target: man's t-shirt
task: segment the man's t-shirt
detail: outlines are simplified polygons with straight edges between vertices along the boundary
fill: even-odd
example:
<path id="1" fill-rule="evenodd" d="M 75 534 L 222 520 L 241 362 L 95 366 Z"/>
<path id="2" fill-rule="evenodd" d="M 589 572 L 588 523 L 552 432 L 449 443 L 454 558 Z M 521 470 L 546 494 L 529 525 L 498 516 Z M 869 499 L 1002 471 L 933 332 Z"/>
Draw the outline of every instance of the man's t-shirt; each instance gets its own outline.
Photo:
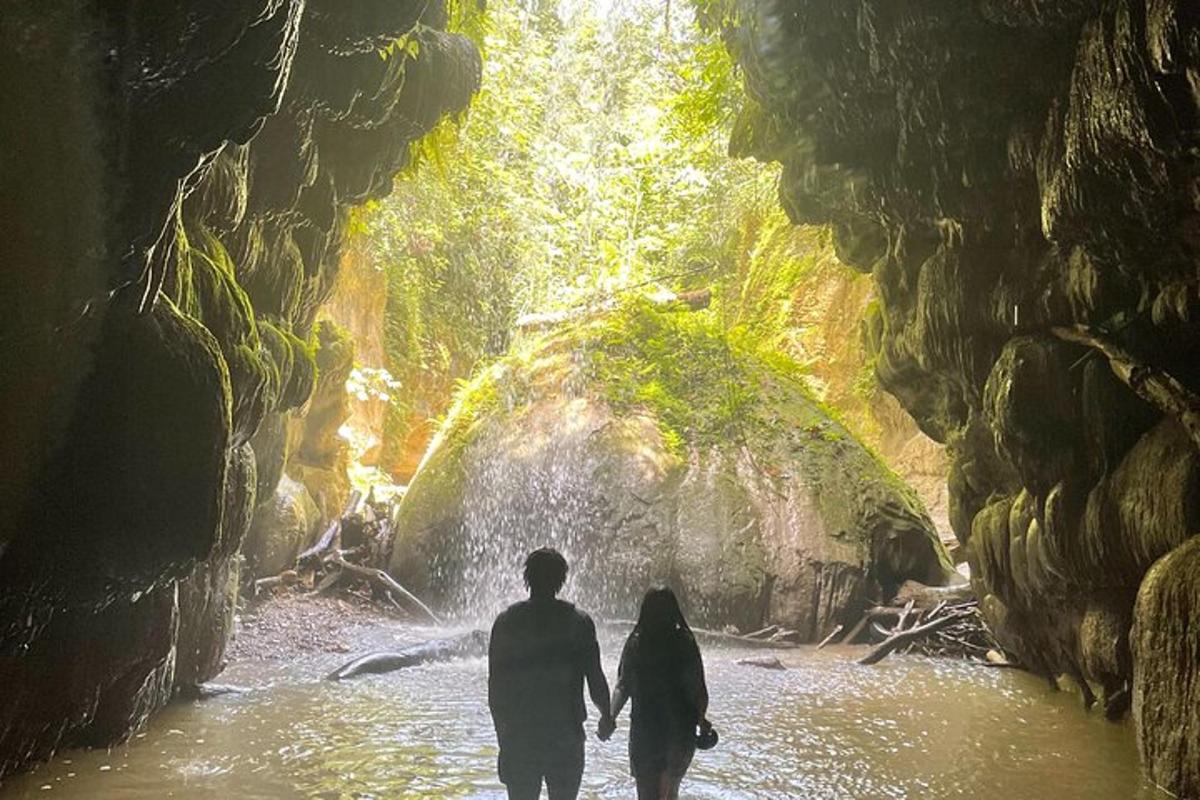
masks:
<path id="1" fill-rule="evenodd" d="M 489 647 L 489 702 L 501 747 L 535 748 L 561 745 L 564 737 L 573 741 L 582 736 L 582 725 L 587 716 L 583 696 L 584 676 L 601 674 L 599 650 L 594 624 L 588 615 L 563 600 L 538 598 L 516 603 L 500 614 L 493 626 Z"/>

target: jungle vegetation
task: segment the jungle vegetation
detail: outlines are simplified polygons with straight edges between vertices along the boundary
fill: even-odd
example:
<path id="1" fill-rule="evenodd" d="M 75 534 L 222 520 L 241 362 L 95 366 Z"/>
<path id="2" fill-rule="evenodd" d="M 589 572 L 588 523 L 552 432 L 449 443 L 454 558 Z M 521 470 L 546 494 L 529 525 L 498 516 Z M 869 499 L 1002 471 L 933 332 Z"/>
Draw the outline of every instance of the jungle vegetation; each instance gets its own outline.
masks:
<path id="1" fill-rule="evenodd" d="M 806 273 L 835 264 L 825 230 L 792 226 L 777 202 L 777 167 L 729 157 L 727 149 L 734 117 L 744 99 L 739 76 L 712 20 L 718 11 L 690 6 L 645 0 L 618 0 L 609 4 L 500 0 L 460 21 L 484 52 L 483 88 L 466 115 L 446 122 L 416 146 L 412 166 L 396 180 L 395 193 L 361 216 L 360 235 L 370 240 L 375 266 L 387 274 L 386 366 L 393 404 L 384 437 L 385 449 L 401 446 L 413 421 L 444 413 L 455 387 L 483 363 L 505 352 L 516 333 L 536 315 L 568 315 L 598 305 L 669 292 L 707 291 L 711 296 L 705 326 L 804 362 L 803 327 L 797 319 L 796 289 Z"/>

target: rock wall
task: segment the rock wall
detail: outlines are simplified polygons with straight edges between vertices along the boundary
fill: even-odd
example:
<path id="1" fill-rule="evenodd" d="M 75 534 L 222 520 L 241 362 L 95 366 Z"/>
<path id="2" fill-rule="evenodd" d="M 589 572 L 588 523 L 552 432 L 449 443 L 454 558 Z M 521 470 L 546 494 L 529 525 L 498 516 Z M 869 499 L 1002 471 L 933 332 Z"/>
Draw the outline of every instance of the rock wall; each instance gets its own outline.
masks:
<path id="1" fill-rule="evenodd" d="M 413 142 L 446 113 L 463 109 L 478 86 L 481 61 L 471 41 L 447 32 L 444 4 L 397 0 L 250 0 L 246 2 L 168 0 L 154 3 L 9 3 L 0 19 L 0 217 L 3 221 L 0 407 L 8 429 L 0 444 L 0 608 L 0 775 L 67 743 L 106 743 L 126 733 L 167 700 L 176 686 L 206 679 L 219 670 L 237 588 L 237 555 L 258 497 L 271 494 L 279 477 L 281 414 L 308 403 L 329 341 L 312 331 L 316 311 L 330 290 L 350 206 L 387 193 Z M 381 58 L 380 50 L 400 39 L 419 43 Z"/>
<path id="2" fill-rule="evenodd" d="M 796 222 L 831 224 L 841 259 L 875 275 L 881 303 L 869 319 L 879 378 L 929 436 L 949 447 L 950 521 L 963 544 L 997 635 L 1022 661 L 1048 674 L 1067 673 L 1100 689 L 1111 713 L 1118 714 L 1133 680 L 1139 736 L 1150 771 L 1182 796 L 1197 796 L 1196 729 L 1187 692 L 1199 679 L 1193 625 L 1185 623 L 1189 550 L 1180 550 L 1143 584 L 1148 568 L 1200 532 L 1200 455 L 1180 422 L 1130 389 L 1096 348 L 1065 340 L 1060 329 L 1082 326 L 1089 335 L 1128 352 L 1139 365 L 1170 373 L 1186 395 L 1200 389 L 1200 361 L 1195 360 L 1200 306 L 1200 207 L 1196 145 L 1200 138 L 1200 7 L 1183 0 L 937 0 L 909 5 L 878 0 L 764 0 L 733 5 L 733 14 L 716 20 L 744 71 L 749 98 L 736 126 L 732 150 L 783 163 L 782 203 Z M 1138 385 L 1149 373 L 1139 367 L 1127 381 Z M 1139 633 L 1136 648 L 1128 647 L 1131 620 Z"/>

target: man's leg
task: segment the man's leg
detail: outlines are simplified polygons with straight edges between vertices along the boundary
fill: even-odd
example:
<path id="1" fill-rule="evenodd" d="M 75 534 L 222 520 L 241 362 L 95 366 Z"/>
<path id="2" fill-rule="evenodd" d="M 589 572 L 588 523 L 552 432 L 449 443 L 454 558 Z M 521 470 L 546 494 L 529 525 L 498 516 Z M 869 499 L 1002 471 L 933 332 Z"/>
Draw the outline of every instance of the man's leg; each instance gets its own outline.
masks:
<path id="1" fill-rule="evenodd" d="M 509 800 L 539 800 L 542 784 L 542 772 L 539 766 L 526 757 L 521 757 L 525 754 L 515 747 L 507 748 L 501 745 L 498 761 L 499 778 L 506 787 Z"/>
<path id="2" fill-rule="evenodd" d="M 509 800 L 537 800 L 540 796 L 542 783 L 541 776 L 519 776 L 514 779 L 511 775 L 509 780 L 505 783 Z"/>
<path id="3" fill-rule="evenodd" d="M 554 754 L 553 762 L 546 766 L 546 783 L 549 800 L 576 800 L 581 786 L 584 763 L 584 738 L 581 730 L 579 737 L 565 743 L 559 751 Z"/>

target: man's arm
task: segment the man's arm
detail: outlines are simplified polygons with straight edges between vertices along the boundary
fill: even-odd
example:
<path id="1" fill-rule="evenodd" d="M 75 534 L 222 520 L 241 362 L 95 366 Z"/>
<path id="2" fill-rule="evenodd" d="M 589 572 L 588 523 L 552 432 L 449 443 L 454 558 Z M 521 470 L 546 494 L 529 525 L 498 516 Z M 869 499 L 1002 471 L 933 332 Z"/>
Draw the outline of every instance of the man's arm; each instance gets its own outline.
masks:
<path id="1" fill-rule="evenodd" d="M 601 664 L 600 651 L 593 621 L 587 617 L 586 622 L 586 647 L 584 667 L 590 698 L 601 714 L 598 726 L 598 737 L 603 741 L 607 741 L 616 727 L 612 717 L 610 689 Z"/>
<path id="2" fill-rule="evenodd" d="M 509 720 L 508 709 L 510 705 L 508 696 L 505 688 L 507 667 L 509 658 L 507 636 L 501 623 L 501 618 L 497 618 L 493 626 L 489 640 L 488 655 L 488 702 L 497 735 L 502 736 Z"/>

